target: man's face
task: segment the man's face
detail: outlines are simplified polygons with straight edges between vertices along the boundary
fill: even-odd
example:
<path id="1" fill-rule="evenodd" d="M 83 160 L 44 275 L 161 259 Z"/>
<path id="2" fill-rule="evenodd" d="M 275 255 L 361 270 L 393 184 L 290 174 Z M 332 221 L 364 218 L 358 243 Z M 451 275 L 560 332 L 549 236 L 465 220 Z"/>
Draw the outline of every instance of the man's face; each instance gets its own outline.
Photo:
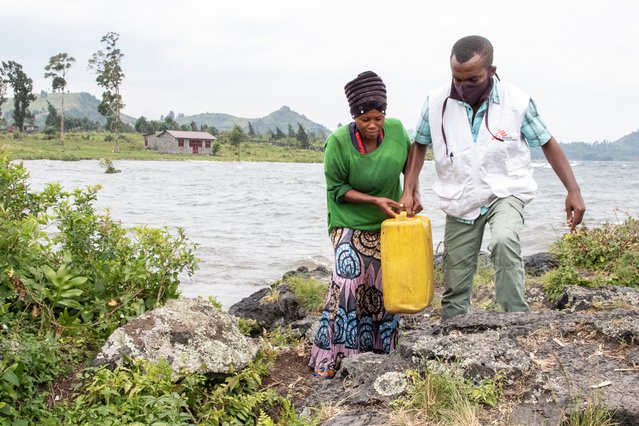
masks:
<path id="1" fill-rule="evenodd" d="M 474 55 L 471 59 L 464 63 L 458 62 L 456 56 L 453 55 L 450 61 L 453 80 L 455 82 L 462 85 L 480 85 L 486 82 L 495 72 L 495 67 L 486 65 L 483 59 L 478 55 Z"/>

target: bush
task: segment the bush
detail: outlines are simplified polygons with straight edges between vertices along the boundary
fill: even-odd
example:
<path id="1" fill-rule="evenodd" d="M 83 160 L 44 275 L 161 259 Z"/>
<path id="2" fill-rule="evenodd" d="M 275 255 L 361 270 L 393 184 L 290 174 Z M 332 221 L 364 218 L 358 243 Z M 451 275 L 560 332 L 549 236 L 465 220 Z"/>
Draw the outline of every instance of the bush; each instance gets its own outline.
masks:
<path id="1" fill-rule="evenodd" d="M 559 265 L 558 269 L 549 273 L 545 277 L 547 292 L 551 299 L 556 299 L 562 292 L 565 285 L 577 285 L 593 287 L 604 285 L 618 285 L 632 287 L 639 287 L 639 221 L 629 216 L 625 222 L 618 224 L 606 223 L 599 228 L 589 229 L 585 227 L 574 233 L 564 235 L 561 239 L 554 243 L 551 250 L 556 257 Z"/>
<path id="2" fill-rule="evenodd" d="M 174 230 L 139 227 L 127 230 L 105 213 L 97 213 L 93 206 L 99 187 L 92 187 L 66 192 L 58 185 L 49 185 L 40 193 L 31 192 L 27 183 L 28 173 L 22 165 L 11 163 L 6 153 L 0 153 L 0 325 L 0 347 L 2 355 L 0 361 L 0 424 L 9 423 L 20 424 L 19 418 L 35 419 L 34 410 L 42 407 L 43 391 L 61 372 L 61 366 L 81 364 L 92 355 L 92 348 L 104 340 L 118 327 L 147 310 L 163 304 L 168 299 L 178 297 L 179 274 L 184 273 L 190 275 L 196 270 L 198 261 L 194 253 L 195 245 L 189 241 L 182 229 Z M 83 344 L 84 353 L 78 355 L 74 345 L 59 345 L 60 339 L 68 339 Z"/>

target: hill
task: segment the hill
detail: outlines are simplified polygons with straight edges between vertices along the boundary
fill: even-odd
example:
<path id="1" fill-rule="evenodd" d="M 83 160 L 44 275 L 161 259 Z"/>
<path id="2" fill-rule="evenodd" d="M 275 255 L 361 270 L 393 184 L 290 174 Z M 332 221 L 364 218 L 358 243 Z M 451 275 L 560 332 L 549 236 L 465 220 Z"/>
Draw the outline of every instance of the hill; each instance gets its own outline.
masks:
<path id="1" fill-rule="evenodd" d="M 582 142 L 566 143 L 559 143 L 566 155 L 570 160 L 591 161 L 639 161 L 639 129 L 613 142 L 596 142 L 592 144 Z M 543 152 L 539 149 L 535 149 L 531 151 L 533 159 L 544 159 Z"/>
<path id="2" fill-rule="evenodd" d="M 278 128 L 283 132 L 287 133 L 289 123 L 297 132 L 299 122 L 307 132 L 322 138 L 326 137 L 331 132 L 326 127 L 309 119 L 305 116 L 294 111 L 287 106 L 284 106 L 264 117 L 258 118 L 244 118 L 222 113 L 205 113 L 188 116 L 180 114 L 175 120 L 180 124 L 190 124 L 193 120 L 199 127 L 204 124 L 215 127 L 221 131 L 231 130 L 237 124 L 247 131 L 249 121 L 257 133 L 265 134 Z M 104 125 L 106 120 L 97 110 L 100 100 L 86 92 L 65 94 L 65 116 L 69 117 L 86 118 Z M 34 102 L 30 104 L 29 109 L 35 116 L 35 124 L 43 128 L 48 112 L 47 100 L 57 109 L 59 109 L 61 95 L 57 93 L 49 93 L 42 91 Z M 7 123 L 12 123 L 13 99 L 9 98 L 2 106 L 1 113 Z M 134 125 L 137 118 L 122 114 L 122 121 L 129 124 Z"/>
<path id="3" fill-rule="evenodd" d="M 312 133 L 323 138 L 329 135 L 330 130 L 323 126 L 292 110 L 286 106 L 282 106 L 281 108 L 264 117 L 258 118 L 245 118 L 219 113 L 205 113 L 189 116 L 177 116 L 176 121 L 180 124 L 190 124 L 193 120 L 199 127 L 204 124 L 215 127 L 221 131 L 231 130 L 236 124 L 247 130 L 249 121 L 256 133 L 266 134 L 270 131 L 275 131 L 276 127 L 286 134 L 289 124 L 290 124 L 296 132 L 298 128 L 298 123 L 301 124 L 308 133 Z"/>
<path id="4" fill-rule="evenodd" d="M 100 100 L 94 96 L 86 92 L 70 93 L 65 94 L 65 116 L 68 117 L 86 118 L 104 125 L 107 121 L 97 110 Z M 47 100 L 56 108 L 59 110 L 61 98 L 61 94 L 57 93 L 48 93 L 43 91 L 37 97 L 29 106 L 29 110 L 35 115 L 35 124 L 43 128 L 48 112 Z M 13 99 L 9 98 L 2 106 L 2 114 L 7 123 L 12 123 Z M 122 113 L 122 122 L 133 125 L 137 119 Z"/>

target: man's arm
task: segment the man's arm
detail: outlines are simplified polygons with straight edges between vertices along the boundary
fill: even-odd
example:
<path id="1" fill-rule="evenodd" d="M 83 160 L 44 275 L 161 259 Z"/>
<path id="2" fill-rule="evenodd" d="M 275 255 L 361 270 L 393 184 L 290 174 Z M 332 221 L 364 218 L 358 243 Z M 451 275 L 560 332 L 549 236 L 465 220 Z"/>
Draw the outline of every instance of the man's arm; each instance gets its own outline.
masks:
<path id="1" fill-rule="evenodd" d="M 566 189 L 567 193 L 565 204 L 566 218 L 572 232 L 574 231 L 577 225 L 581 223 L 586 209 L 577 182 L 571 167 L 563 151 L 553 136 L 549 141 L 542 145 L 542 150 L 548 162 Z"/>
<path id="2" fill-rule="evenodd" d="M 409 216 L 413 216 L 418 213 L 423 209 L 418 196 L 414 196 L 417 192 L 419 175 L 423 166 L 427 147 L 426 145 L 415 142 L 410 147 L 404 171 L 404 189 L 402 197 L 400 201 L 404 206 Z"/>

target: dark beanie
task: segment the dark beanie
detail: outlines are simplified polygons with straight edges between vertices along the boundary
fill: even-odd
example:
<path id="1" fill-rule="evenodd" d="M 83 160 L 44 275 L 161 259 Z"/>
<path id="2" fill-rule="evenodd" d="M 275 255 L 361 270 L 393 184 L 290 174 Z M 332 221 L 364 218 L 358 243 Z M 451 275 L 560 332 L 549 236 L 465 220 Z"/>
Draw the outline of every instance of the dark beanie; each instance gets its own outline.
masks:
<path id="1" fill-rule="evenodd" d="M 354 79 L 346 84 L 344 89 L 349 105 L 352 117 L 355 118 L 373 109 L 377 109 L 385 114 L 387 104 L 386 87 L 381 78 L 375 73 L 371 71 L 366 71 L 361 73 Z"/>

